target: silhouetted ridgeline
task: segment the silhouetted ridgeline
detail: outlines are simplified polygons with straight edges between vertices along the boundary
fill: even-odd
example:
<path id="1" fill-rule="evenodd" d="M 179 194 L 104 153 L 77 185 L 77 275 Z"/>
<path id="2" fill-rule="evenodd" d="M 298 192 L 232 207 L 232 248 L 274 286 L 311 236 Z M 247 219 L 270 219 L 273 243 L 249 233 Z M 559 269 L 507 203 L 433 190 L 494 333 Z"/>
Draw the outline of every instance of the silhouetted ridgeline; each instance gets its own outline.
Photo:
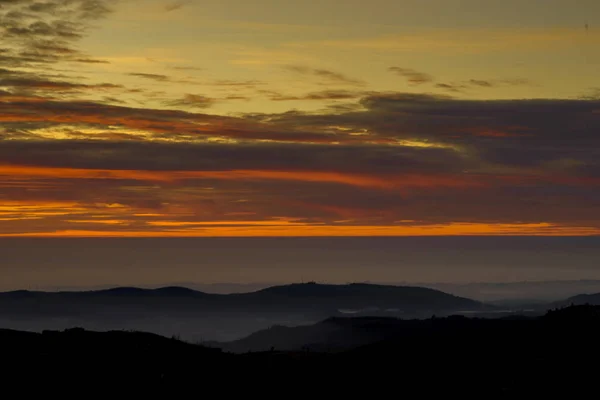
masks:
<path id="1" fill-rule="evenodd" d="M 233 340 L 275 324 L 294 325 L 313 323 L 331 316 L 340 316 L 347 312 L 363 314 L 411 317 L 428 317 L 434 314 L 445 314 L 468 310 L 484 310 L 484 306 L 479 302 L 426 288 L 361 284 L 337 285 L 326 285 L 307 283 L 272 287 L 248 293 L 228 294 L 211 294 L 180 287 L 168 287 L 156 289 L 125 288 L 80 292 L 39 292 L 23 291 L 0 293 L 0 325 L 22 330 L 63 329 L 78 326 L 93 330 L 105 330 L 126 329 L 152 332 L 166 336 L 178 335 L 187 340 Z"/>
<path id="2" fill-rule="evenodd" d="M 482 306 L 479 302 L 445 293 L 434 289 L 406 286 L 391 286 L 366 284 L 328 285 L 311 283 L 271 287 L 248 293 L 222 294 L 211 294 L 180 287 L 168 287 L 156 289 L 129 288 L 123 287 L 104 290 L 79 292 L 43 292 L 21 291 L 0 293 L 0 310 L 5 313 L 10 312 L 9 306 L 22 306 L 37 305 L 37 309 L 29 309 L 17 310 L 21 315 L 25 312 L 31 313 L 50 312 L 64 313 L 75 312 L 87 307 L 152 305 L 153 307 L 166 308 L 176 307 L 183 310 L 187 309 L 232 310 L 271 310 L 292 309 L 311 310 L 315 308 L 336 312 L 340 309 L 350 309 L 373 308 L 385 309 L 401 307 L 402 311 L 414 311 L 476 309 Z"/>
<path id="3" fill-rule="evenodd" d="M 73 382 L 104 388 L 114 384 L 133 386 L 140 390 L 185 387 L 204 391 L 218 389 L 222 395 L 236 391 L 242 394 L 288 393 L 306 395 L 318 393 L 359 393 L 377 397 L 390 388 L 404 395 L 454 395 L 484 398 L 538 398 L 560 395 L 570 398 L 595 389 L 595 363 L 600 355 L 600 307 L 583 305 L 554 310 L 540 317 L 501 318 L 487 319 L 458 316 L 420 320 L 399 320 L 391 318 L 337 318 L 325 320 L 311 327 L 278 328 L 258 339 L 273 343 L 268 351 L 237 354 L 140 332 L 91 332 L 79 329 L 39 333 L 0 331 L 0 340 L 4 365 L 10 365 L 3 375 L 6 380 L 26 376 L 30 381 Z M 333 352 L 309 350 L 305 346 L 316 341 L 323 344 L 344 342 Z M 289 351 L 282 351 L 275 345 L 285 345 L 293 342 Z"/>
<path id="4" fill-rule="evenodd" d="M 586 305 L 552 310 L 539 317 L 529 317 L 518 315 L 495 318 L 470 318 L 460 315 L 455 315 L 443 318 L 415 319 L 404 319 L 379 317 L 329 318 L 316 324 L 294 327 L 276 326 L 253 333 L 245 338 L 228 342 L 204 342 L 205 345 L 236 353 L 242 353 L 256 351 L 266 351 L 272 348 L 284 351 L 300 351 L 305 350 L 337 353 L 376 343 L 386 343 L 386 346 L 398 342 L 402 347 L 406 342 L 421 341 L 425 337 L 440 335 L 445 338 L 450 336 L 459 341 L 466 337 L 473 335 L 473 340 L 478 340 L 478 334 L 494 335 L 498 332 L 507 329 L 506 334 L 518 333 L 522 338 L 538 329 L 545 330 L 550 326 L 554 329 L 564 329 L 561 325 L 550 324 L 555 321 L 568 323 L 570 329 L 575 324 L 600 322 L 599 307 Z M 549 334 L 540 331 L 540 335 Z"/>
<path id="5" fill-rule="evenodd" d="M 587 304 L 594 305 L 600 305 L 600 293 L 593 294 L 582 294 L 574 296 L 562 301 L 556 302 L 553 305 L 556 307 L 563 307 L 571 305 L 583 305 Z"/>

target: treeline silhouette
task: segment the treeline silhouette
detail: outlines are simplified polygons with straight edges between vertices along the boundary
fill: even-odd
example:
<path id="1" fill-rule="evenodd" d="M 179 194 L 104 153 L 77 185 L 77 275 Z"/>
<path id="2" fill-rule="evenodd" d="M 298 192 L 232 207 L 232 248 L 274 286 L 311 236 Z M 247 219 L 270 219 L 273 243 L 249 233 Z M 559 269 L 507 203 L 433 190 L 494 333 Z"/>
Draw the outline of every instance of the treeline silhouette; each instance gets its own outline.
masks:
<path id="1" fill-rule="evenodd" d="M 596 365 L 600 355 L 600 306 L 581 305 L 554 309 L 539 317 L 471 318 L 462 316 L 434 317 L 423 320 L 403 320 L 391 318 L 333 318 L 314 325 L 310 342 L 319 338 L 313 335 L 323 326 L 334 323 L 340 328 L 335 334 L 324 329 L 320 342 L 333 344 L 346 336 L 344 346 L 334 346 L 336 351 L 317 350 L 295 337 L 296 349 L 281 350 L 274 345 L 265 351 L 251 351 L 235 354 L 223 349 L 194 344 L 149 333 L 123 331 L 95 332 L 77 328 L 36 333 L 0 329 L 0 349 L 2 356 L 2 377 L 8 382 L 18 379 L 44 383 L 45 389 L 84 384 L 99 388 L 122 387 L 159 391 L 193 387 L 198 391 L 219 390 L 221 395 L 235 391 L 279 393 L 282 397 L 289 393 L 309 395 L 324 388 L 340 393 L 364 393 L 374 396 L 380 391 L 392 389 L 398 394 L 479 396 L 483 398 L 532 398 L 561 394 L 572 396 L 595 388 Z M 306 327 L 296 327 L 276 334 L 292 336 Z"/>

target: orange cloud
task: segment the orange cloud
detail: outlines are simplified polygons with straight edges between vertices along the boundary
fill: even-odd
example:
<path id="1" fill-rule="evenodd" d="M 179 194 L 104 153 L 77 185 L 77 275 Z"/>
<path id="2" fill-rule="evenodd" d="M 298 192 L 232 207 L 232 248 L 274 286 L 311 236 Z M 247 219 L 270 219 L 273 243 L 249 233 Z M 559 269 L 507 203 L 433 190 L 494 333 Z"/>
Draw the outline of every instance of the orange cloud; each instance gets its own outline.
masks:
<path id="1" fill-rule="evenodd" d="M 304 224 L 256 225 L 244 226 L 244 221 L 240 221 L 238 226 L 214 227 L 199 227 L 172 229 L 167 229 L 160 231 L 125 231 L 65 230 L 43 233 L 5 234 L 0 234 L 0 237 L 262 237 L 269 237 L 282 236 L 290 237 L 317 236 L 325 237 L 336 236 L 444 236 L 493 235 L 500 236 L 504 235 L 567 236 L 588 236 L 600 234 L 600 228 L 580 226 L 566 226 L 547 223 L 509 224 L 458 223 L 406 226 L 354 226 L 308 225 Z"/>
<path id="2" fill-rule="evenodd" d="M 321 133 L 297 131 L 288 128 L 284 130 L 271 127 L 257 122 L 213 115 L 191 113 L 180 111 L 141 109 L 86 103 L 76 103 L 45 101 L 52 106 L 47 109 L 38 106 L 29 100 L 21 103 L 14 102 L 17 107 L 10 104 L 4 109 L 0 109 L 0 123 L 33 123 L 79 125 L 118 126 L 159 135 L 176 139 L 178 135 L 197 135 L 245 140 L 259 140 L 298 143 L 327 143 L 331 144 L 340 142 L 394 144 L 396 140 L 374 137 L 362 137 L 347 135 L 329 135 Z"/>
<path id="3" fill-rule="evenodd" d="M 91 224 L 112 225 L 122 225 L 127 224 L 130 222 L 126 220 L 112 220 L 102 219 L 98 219 L 96 220 L 67 220 L 64 222 L 72 223 Z"/>
<path id="4" fill-rule="evenodd" d="M 0 205 L 0 216 L 4 213 L 34 212 L 39 212 L 42 210 L 49 212 L 59 212 L 66 209 L 76 211 L 86 210 L 80 205 L 74 202 L 44 202 L 31 200 L 29 201 L 21 200 L 23 201 L 3 201 Z M 61 215 L 59 214 L 51 214 L 54 215 Z M 50 210 L 57 210 L 55 211 L 48 211 Z"/>
<path id="5" fill-rule="evenodd" d="M 337 183 L 360 187 L 366 187 L 384 189 L 420 188 L 435 187 L 484 187 L 484 183 L 473 178 L 441 175 L 429 175 L 407 174 L 384 176 L 321 171 L 285 171 L 263 170 L 196 171 L 164 171 L 130 170 L 86 169 L 62 168 L 51 168 L 32 166 L 0 165 L 0 174 L 9 177 L 50 178 L 77 179 L 131 179 L 135 180 L 172 182 L 188 179 L 210 179 L 233 180 L 258 179 L 281 180 Z"/>
<path id="6" fill-rule="evenodd" d="M 303 223 L 291 221 L 283 221 L 277 220 L 273 221 L 269 220 L 251 220 L 247 221 L 239 220 L 237 221 L 171 221 L 150 221 L 145 224 L 150 226 L 165 227 L 182 227 L 205 226 L 275 226 L 279 226 L 279 227 L 288 225 L 299 226 L 307 226 L 312 224 Z"/>

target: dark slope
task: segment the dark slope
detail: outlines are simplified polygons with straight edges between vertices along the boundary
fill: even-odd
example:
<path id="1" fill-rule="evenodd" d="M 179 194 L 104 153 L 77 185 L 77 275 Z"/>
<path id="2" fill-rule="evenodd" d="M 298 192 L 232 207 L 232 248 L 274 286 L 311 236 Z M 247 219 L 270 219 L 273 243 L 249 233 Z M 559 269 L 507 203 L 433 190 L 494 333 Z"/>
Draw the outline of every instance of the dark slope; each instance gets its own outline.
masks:
<path id="1" fill-rule="evenodd" d="M 592 294 L 583 294 L 577 295 L 555 303 L 553 303 L 553 306 L 558 307 L 563 307 L 571 305 L 583 305 L 587 304 L 594 305 L 600 305 L 600 293 L 596 293 Z"/>
<path id="2" fill-rule="evenodd" d="M 141 357 L 148 358 L 168 354 L 213 355 L 222 353 L 218 350 L 190 344 L 173 338 L 168 338 L 148 332 L 119 331 L 97 332 L 85 330 L 81 328 L 72 328 L 62 331 L 45 330 L 41 333 L 10 330 L 0 330 L 0 348 L 3 355 L 18 354 L 22 356 L 43 354 L 49 356 L 73 355 L 93 358 L 120 355 L 120 357 Z"/>
<path id="3" fill-rule="evenodd" d="M 294 327 L 276 326 L 255 332 L 248 336 L 238 340 L 227 342 L 206 342 L 207 346 L 218 348 L 228 352 L 238 353 L 273 350 L 282 351 L 315 351 L 338 352 L 354 349 L 365 348 L 368 353 L 377 354 L 378 349 L 385 353 L 397 348 L 409 351 L 407 343 L 419 343 L 429 349 L 436 348 L 454 347 L 457 343 L 480 342 L 484 347 L 488 345 L 485 341 L 486 337 L 502 338 L 502 343 L 495 344 L 495 348 L 503 348 L 501 344 L 515 341 L 525 343 L 545 340 L 557 332 L 544 333 L 545 330 L 554 329 L 557 323 L 579 328 L 581 324 L 600 324 L 600 307 L 585 305 L 551 310 L 539 316 L 527 316 L 517 315 L 500 318 L 470 318 L 458 315 L 439 318 L 419 319 L 406 319 L 375 317 L 361 317 L 329 318 L 315 324 Z"/>
<path id="4" fill-rule="evenodd" d="M 374 342 L 380 341 L 400 333 L 404 329 L 413 322 L 393 318 L 369 317 L 340 318 L 336 317 L 327 319 L 321 322 L 311 325 L 292 327 L 276 326 L 256 332 L 242 339 L 230 342 L 209 342 L 204 344 L 213 347 L 220 348 L 225 351 L 237 353 L 274 350 L 281 351 L 316 351 L 337 352 Z"/>
<path id="5" fill-rule="evenodd" d="M 132 332 L 88 332 L 78 329 L 40 334 L 0 330 L 0 345 L 3 352 L 3 383 L 6 387 L 20 379 L 24 382 L 19 389 L 29 394 L 37 387 L 47 395 L 56 391 L 63 393 L 83 384 L 95 394 L 104 389 L 118 390 L 111 395 L 122 394 L 124 388 L 135 390 L 138 398 L 143 393 L 174 397 L 176 389 L 202 394 L 216 391 L 220 394 L 293 396 L 346 395 L 378 397 L 389 394 L 389 390 L 401 397 L 448 398 L 452 397 L 496 399 L 505 398 L 583 398 L 594 392 L 597 385 L 596 372 L 592 363 L 600 357 L 597 339 L 600 335 L 600 307 L 577 306 L 550 312 L 542 317 L 511 319 L 484 319 L 453 317 L 406 321 L 401 330 L 396 327 L 403 322 L 374 318 L 349 318 L 342 321 L 327 321 L 347 325 L 353 332 L 379 333 L 383 340 L 335 353 L 270 351 L 244 354 L 230 354 L 149 334 Z"/>
<path id="6" fill-rule="evenodd" d="M 84 384 L 94 383 L 93 387 L 85 389 L 97 391 L 106 386 L 113 388 L 138 386 L 142 390 L 146 385 L 168 382 L 184 383 L 198 377 L 198 365 L 204 365 L 211 368 L 215 374 L 226 374 L 230 369 L 230 356 L 217 350 L 195 345 L 149 333 L 120 331 L 98 332 L 84 330 L 79 327 L 62 331 L 47 331 L 37 333 L 0 330 L 0 350 L 3 360 L 3 365 L 10 368 L 2 368 L 3 384 L 8 384 L 11 377 L 23 379 L 27 382 L 20 388 L 30 392 L 37 387 L 46 391 L 53 388 L 68 392 Z"/>

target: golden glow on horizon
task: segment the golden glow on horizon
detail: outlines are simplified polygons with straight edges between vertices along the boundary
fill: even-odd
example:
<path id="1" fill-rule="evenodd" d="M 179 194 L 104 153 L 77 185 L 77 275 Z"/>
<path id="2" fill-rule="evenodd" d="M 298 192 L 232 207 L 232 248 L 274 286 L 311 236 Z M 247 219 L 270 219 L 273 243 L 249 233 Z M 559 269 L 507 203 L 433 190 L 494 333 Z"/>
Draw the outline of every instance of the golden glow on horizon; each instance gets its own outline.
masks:
<path id="1" fill-rule="evenodd" d="M 155 231 L 105 231 L 83 230 L 65 230 L 54 232 L 14 234 L 0 234 L 0 237 L 280 237 L 296 237 L 315 236 L 324 237 L 393 236 L 470 236 L 489 235 L 508 236 L 513 235 L 534 236 L 585 236 L 600 235 L 600 229 L 591 227 L 574 227 L 554 225 L 549 223 L 527 224 L 499 224 L 459 223 L 412 226 L 344 226 L 322 225 L 318 226 L 298 225 L 288 226 L 282 225 L 268 226 L 271 224 L 249 224 L 245 226 L 245 221 L 239 221 L 239 227 L 218 227 L 178 229 Z"/>

